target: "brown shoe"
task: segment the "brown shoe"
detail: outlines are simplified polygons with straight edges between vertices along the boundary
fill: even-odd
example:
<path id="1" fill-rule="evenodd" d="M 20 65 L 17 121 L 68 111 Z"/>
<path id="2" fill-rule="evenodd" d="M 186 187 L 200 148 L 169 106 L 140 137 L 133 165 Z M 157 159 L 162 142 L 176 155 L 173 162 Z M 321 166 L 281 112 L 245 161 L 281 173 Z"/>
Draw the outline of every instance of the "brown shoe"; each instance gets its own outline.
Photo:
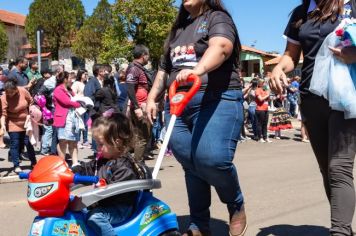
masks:
<path id="1" fill-rule="evenodd" d="M 187 232 L 182 235 L 183 236 L 211 236 L 211 234 L 209 233 L 203 233 L 198 230 L 196 230 L 188 229 Z"/>
<path id="2" fill-rule="evenodd" d="M 231 236 L 244 236 L 247 230 L 247 221 L 246 217 L 245 210 L 244 206 L 242 206 L 240 211 L 234 213 L 234 214 L 231 219 L 229 228 Z"/>
<path id="3" fill-rule="evenodd" d="M 189 229 L 190 230 L 186 230 L 188 231 L 181 236 L 203 236 L 200 231 L 196 230 L 193 230 Z"/>

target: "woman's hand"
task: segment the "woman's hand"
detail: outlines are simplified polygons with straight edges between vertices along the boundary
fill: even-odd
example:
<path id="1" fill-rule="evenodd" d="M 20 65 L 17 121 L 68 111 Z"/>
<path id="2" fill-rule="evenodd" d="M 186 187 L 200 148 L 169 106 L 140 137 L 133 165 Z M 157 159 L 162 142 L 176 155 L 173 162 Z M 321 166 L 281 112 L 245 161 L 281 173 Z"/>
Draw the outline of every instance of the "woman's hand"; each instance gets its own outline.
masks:
<path id="1" fill-rule="evenodd" d="M 269 85 L 272 91 L 277 94 L 282 94 L 284 90 L 285 87 L 288 86 L 288 83 L 286 75 L 282 69 L 278 64 L 273 70 L 272 73 L 271 77 L 269 81 Z"/>
<path id="2" fill-rule="evenodd" d="M 355 46 L 351 46 L 349 47 L 337 48 L 329 47 L 329 48 L 334 54 L 334 56 L 342 62 L 346 64 L 352 64 L 356 62 L 356 48 Z"/>
<path id="3" fill-rule="evenodd" d="M 189 76 L 189 75 L 193 74 L 195 75 L 199 75 L 196 70 L 190 69 L 184 69 L 180 71 L 176 77 L 177 82 L 182 83 L 184 84 L 187 80 Z"/>
<path id="4" fill-rule="evenodd" d="M 155 101 L 151 99 L 148 99 L 146 102 L 146 109 L 147 117 L 151 124 L 156 120 L 157 116 L 157 107 Z"/>

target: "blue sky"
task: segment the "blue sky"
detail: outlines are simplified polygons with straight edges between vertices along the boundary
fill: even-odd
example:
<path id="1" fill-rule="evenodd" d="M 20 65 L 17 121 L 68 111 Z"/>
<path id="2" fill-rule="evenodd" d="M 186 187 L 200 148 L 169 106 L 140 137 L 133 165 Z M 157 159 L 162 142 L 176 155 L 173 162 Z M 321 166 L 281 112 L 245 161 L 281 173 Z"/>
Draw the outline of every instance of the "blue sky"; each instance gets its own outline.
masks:
<path id="1" fill-rule="evenodd" d="M 289 15 L 293 8 L 299 4 L 302 0 L 223 0 L 226 7 L 233 16 L 234 20 L 237 25 L 242 43 L 249 46 L 255 43 L 256 48 L 267 51 L 276 51 L 283 52 L 285 47 L 285 41 L 282 37 L 284 29 L 288 21 Z M 29 6 L 33 0 L 0 0 L 0 9 L 26 14 L 28 13 Z M 98 0 L 82 0 L 86 10 L 86 14 L 90 15 L 97 4 Z M 181 0 L 177 0 L 177 4 L 180 4 Z M 115 0 L 108 0 L 112 3 Z"/>

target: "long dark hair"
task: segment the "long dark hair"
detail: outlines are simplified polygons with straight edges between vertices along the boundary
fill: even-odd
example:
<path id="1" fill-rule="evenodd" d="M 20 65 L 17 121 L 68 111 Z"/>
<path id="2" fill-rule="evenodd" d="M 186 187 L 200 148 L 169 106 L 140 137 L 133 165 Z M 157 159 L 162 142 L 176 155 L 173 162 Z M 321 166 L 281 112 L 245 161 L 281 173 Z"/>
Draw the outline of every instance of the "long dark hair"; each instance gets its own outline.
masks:
<path id="1" fill-rule="evenodd" d="M 295 23 L 298 28 L 308 19 L 312 19 L 316 22 L 324 22 L 328 20 L 331 20 L 334 24 L 338 18 L 339 15 L 343 14 L 344 4 L 344 0 L 315 0 L 315 1 L 317 5 L 316 9 L 312 11 L 308 16 L 308 13 L 307 13 L 311 0 L 302 0 L 302 5 L 303 11 L 305 15 L 304 19 L 302 19 Z"/>
<path id="2" fill-rule="evenodd" d="M 178 29 L 183 28 L 188 25 L 190 21 L 189 18 L 190 14 L 184 7 L 183 3 L 182 3 L 179 10 L 178 15 L 175 21 L 172 26 L 171 31 L 167 40 L 166 39 L 165 48 L 165 52 L 167 56 L 170 52 L 169 51 L 169 47 L 170 43 L 175 37 Z M 204 12 L 208 10 L 217 11 L 221 11 L 225 13 L 230 17 L 232 18 L 230 14 L 225 8 L 222 3 L 221 0 L 205 0 L 204 3 Z M 238 52 L 241 51 L 241 44 L 236 27 L 237 26 L 234 26 L 236 34 L 235 44 L 234 47 Z M 237 53 L 238 61 L 239 59 L 239 53 Z"/>
<path id="3" fill-rule="evenodd" d="M 83 74 L 87 73 L 87 70 L 85 69 L 80 69 L 77 74 L 77 76 L 76 81 L 77 81 L 81 82 Z"/>
<path id="4" fill-rule="evenodd" d="M 56 77 L 56 87 L 57 87 L 64 83 L 65 79 L 69 79 L 69 73 L 66 71 L 62 71 L 64 72 L 60 72 Z"/>

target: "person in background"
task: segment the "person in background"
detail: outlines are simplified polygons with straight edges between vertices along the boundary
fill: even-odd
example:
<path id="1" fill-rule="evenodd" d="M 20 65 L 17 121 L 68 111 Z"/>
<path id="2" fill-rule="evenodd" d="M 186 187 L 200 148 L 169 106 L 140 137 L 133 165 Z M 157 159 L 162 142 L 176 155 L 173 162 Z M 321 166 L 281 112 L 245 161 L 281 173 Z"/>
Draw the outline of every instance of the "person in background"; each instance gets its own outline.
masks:
<path id="1" fill-rule="evenodd" d="M 0 97 L 3 93 L 4 89 L 4 83 L 7 79 L 8 78 L 4 75 L 4 71 L 2 67 L 0 65 Z M 0 149 L 3 149 L 7 147 L 5 143 L 4 142 L 4 137 L 5 133 L 3 129 L 2 130 L 0 126 L 1 131 L 0 129 Z M 0 115 L 1 113 L 1 107 L 0 108 Z M 1 119 L 1 114 L 0 117 Z M 0 104 L 1 105 L 1 102 Z"/>
<path id="2" fill-rule="evenodd" d="M 75 96 L 78 96 L 83 97 L 84 95 L 85 84 L 87 83 L 89 77 L 88 74 L 87 70 L 83 69 L 79 69 L 77 75 L 76 80 L 72 85 L 71 89 Z M 89 111 L 87 111 L 80 117 L 82 117 L 85 127 L 85 129 L 79 131 L 78 140 L 78 146 L 79 148 L 88 147 L 86 148 L 91 148 L 91 146 L 89 142 L 88 141 L 88 127 L 87 123 L 89 119 Z M 81 133 L 83 137 L 83 142 L 80 142 L 81 138 Z"/>
<path id="3" fill-rule="evenodd" d="M 13 69 L 9 72 L 8 77 L 8 79 L 11 79 L 16 80 L 17 84 L 17 86 L 21 86 L 27 88 L 25 89 L 30 89 L 33 83 L 34 82 L 30 82 L 28 77 L 26 73 L 25 72 L 28 66 L 28 61 L 26 58 L 22 57 L 18 57 L 15 61 L 15 65 Z"/>
<path id="4" fill-rule="evenodd" d="M 136 161 L 152 160 L 153 158 L 147 151 L 150 143 L 151 137 L 152 128 L 150 123 L 147 118 L 146 111 L 147 98 L 149 91 L 149 84 L 150 78 L 144 67 L 149 61 L 149 49 L 143 45 L 136 45 L 133 51 L 133 56 L 134 60 L 129 66 L 127 70 L 126 77 L 126 82 L 128 94 L 131 104 L 130 110 L 131 114 L 131 118 L 134 128 L 136 139 L 134 150 L 134 153 Z"/>
<path id="5" fill-rule="evenodd" d="M 89 110 L 89 115 L 90 119 L 91 119 L 93 123 L 98 116 L 96 109 L 96 103 L 95 96 L 96 92 L 102 88 L 103 86 L 103 81 L 106 75 L 106 71 L 104 66 L 99 64 L 95 64 L 93 67 L 93 73 L 94 77 L 93 77 L 86 82 L 84 89 L 84 96 L 88 97 L 92 100 L 94 104 L 94 108 L 93 108 Z M 95 157 L 97 153 L 97 149 L 96 144 L 94 139 L 92 139 L 92 145 L 91 145 L 94 155 Z"/>
<path id="6" fill-rule="evenodd" d="M 51 148 L 53 140 L 53 128 L 52 126 L 53 120 L 47 122 L 49 122 L 50 123 L 45 123 L 42 125 L 43 131 L 41 142 L 41 155 L 47 155 L 51 154 Z M 41 89 L 46 81 L 52 77 L 52 73 L 51 70 L 47 69 L 42 72 L 42 78 L 33 86 L 32 90 L 35 95 L 37 94 L 41 94 Z M 52 101 L 53 100 L 44 94 L 43 94 L 46 98 L 46 107 L 51 111 Z M 37 87 L 39 87 L 39 88 L 37 92 Z"/>
<path id="7" fill-rule="evenodd" d="M 38 79 L 42 78 L 42 76 L 40 72 L 38 70 L 39 66 L 38 68 L 38 62 L 36 61 L 31 60 L 29 63 L 29 69 L 27 73 L 26 73 L 29 80 L 29 81 L 34 80 L 40 80 Z M 35 81 L 34 83 L 36 83 Z"/>
<path id="8" fill-rule="evenodd" d="M 274 139 L 280 140 L 282 136 L 281 135 L 281 131 L 284 130 L 288 129 L 292 129 L 291 117 L 288 112 L 284 109 L 283 105 L 283 101 L 286 100 L 284 96 L 280 94 L 277 94 L 272 101 L 274 106 L 277 109 L 273 112 L 269 128 L 270 131 L 274 131 L 275 133 Z"/>
<path id="9" fill-rule="evenodd" d="M 257 107 L 256 101 L 256 97 L 255 92 L 257 87 L 258 81 L 257 79 L 253 79 L 251 82 L 251 88 L 247 95 L 246 100 L 247 101 L 249 106 L 248 109 L 248 116 L 249 122 L 251 125 L 251 126 L 253 133 L 253 138 L 255 139 L 257 136 L 257 127 L 255 115 L 256 111 L 256 105 Z M 258 141 L 257 139 L 256 141 Z"/>
<path id="10" fill-rule="evenodd" d="M 97 113 L 98 117 L 102 116 L 106 111 L 111 110 L 115 111 L 115 112 L 119 110 L 117 106 L 117 98 L 115 85 L 114 80 L 115 80 L 113 76 L 108 77 L 104 78 L 103 83 L 103 88 L 100 89 L 96 92 L 95 97 L 97 109 Z"/>
<path id="11" fill-rule="evenodd" d="M 269 116 L 268 113 L 269 103 L 270 94 L 264 80 L 263 79 L 259 79 L 258 84 L 258 86 L 255 92 L 256 99 L 255 101 L 257 105 L 256 108 L 255 118 L 256 116 L 257 137 L 255 137 L 255 139 L 262 143 L 271 142 L 268 137 L 267 130 Z"/>
<path id="12" fill-rule="evenodd" d="M 43 85 L 38 93 L 44 95 L 46 98 L 46 106 L 53 114 L 54 112 L 53 97 L 53 92 L 56 87 L 57 76 L 64 71 L 64 70 L 63 66 L 59 65 L 55 65 L 57 66 L 52 67 L 52 76 L 44 81 Z M 57 148 L 58 140 L 57 129 L 56 127 L 52 126 L 52 140 L 50 154 L 54 155 L 58 155 Z"/>
<path id="13" fill-rule="evenodd" d="M 128 66 L 129 65 L 125 63 L 118 66 L 117 70 L 118 72 L 115 77 L 115 85 L 118 98 L 118 106 L 120 110 L 123 114 L 126 114 L 128 102 L 128 98 L 126 82 L 126 73 Z"/>
<path id="14" fill-rule="evenodd" d="M 77 139 L 79 132 L 78 122 L 77 121 L 78 117 L 75 113 L 75 109 L 81 107 L 80 103 L 72 101 L 71 99 L 74 94 L 71 90 L 71 82 L 69 79 L 69 72 L 62 72 L 57 75 L 57 86 L 53 93 L 53 100 L 55 109 L 54 116 L 54 121 L 53 126 L 57 128 L 58 140 L 59 140 L 58 147 L 58 152 L 60 157 L 65 158 L 67 147 L 72 160 L 72 165 L 74 166 L 78 164 L 78 154 Z"/>
<path id="15" fill-rule="evenodd" d="M 299 85 L 298 81 L 299 77 L 297 76 L 296 76 L 291 79 L 290 84 L 287 88 L 287 97 L 289 104 L 289 113 L 293 118 L 296 116 L 296 112 L 298 103 L 298 97 Z"/>
<path id="16" fill-rule="evenodd" d="M 29 141 L 29 138 L 26 134 L 25 125 L 26 121 L 29 117 L 29 107 L 33 104 L 33 100 L 29 92 L 22 86 L 17 86 L 17 80 L 10 79 L 5 82 L 4 86 L 5 94 L 1 96 L 1 106 L 2 110 L 1 123 L 1 127 L 4 133 L 7 131 L 9 135 L 10 139 L 10 156 L 14 165 L 14 172 L 19 174 L 22 170 L 19 164 L 20 164 L 19 159 L 24 146 L 26 146 L 28 157 L 31 162 L 31 168 L 37 163 L 34 149 L 32 145 Z"/>

